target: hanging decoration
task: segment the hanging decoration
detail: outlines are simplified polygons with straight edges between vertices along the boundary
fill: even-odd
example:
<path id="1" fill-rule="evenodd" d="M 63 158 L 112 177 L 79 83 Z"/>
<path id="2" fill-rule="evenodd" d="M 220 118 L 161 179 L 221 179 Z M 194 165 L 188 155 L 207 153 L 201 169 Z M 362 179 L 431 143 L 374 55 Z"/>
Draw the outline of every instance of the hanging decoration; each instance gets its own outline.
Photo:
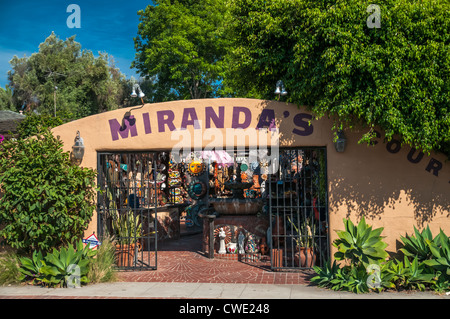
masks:
<path id="1" fill-rule="evenodd" d="M 205 165 L 202 161 L 198 160 L 194 160 L 188 164 L 188 172 L 190 176 L 192 176 L 196 177 L 202 175 L 205 170 Z"/>
<path id="2" fill-rule="evenodd" d="M 206 195 L 207 190 L 207 186 L 204 182 L 197 179 L 194 179 L 193 181 L 188 184 L 188 189 L 187 191 L 190 197 L 195 200 L 198 200 L 202 198 Z"/>

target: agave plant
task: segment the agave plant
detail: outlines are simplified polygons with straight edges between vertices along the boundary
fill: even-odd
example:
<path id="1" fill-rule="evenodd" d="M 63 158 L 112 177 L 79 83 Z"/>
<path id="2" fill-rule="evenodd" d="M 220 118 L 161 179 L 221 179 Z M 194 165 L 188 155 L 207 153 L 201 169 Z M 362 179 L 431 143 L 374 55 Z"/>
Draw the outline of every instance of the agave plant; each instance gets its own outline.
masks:
<path id="1" fill-rule="evenodd" d="M 339 238 L 334 241 L 333 244 L 338 250 L 334 255 L 337 260 L 345 260 L 350 261 L 351 264 L 362 264 L 366 266 L 370 264 L 375 264 L 385 260 L 389 256 L 385 250 L 387 245 L 383 240 L 384 237 L 380 236 L 384 228 L 379 228 L 372 230 L 372 227 L 366 224 L 364 216 L 356 227 L 349 219 L 344 219 L 345 231 L 336 231 Z"/>
<path id="2" fill-rule="evenodd" d="M 44 259 L 40 251 L 34 251 L 31 258 L 25 257 L 19 257 L 20 266 L 19 270 L 21 274 L 20 280 L 29 280 L 31 284 L 38 284 L 42 282 L 42 270 L 41 272 L 42 267 L 46 266 Z"/>
<path id="3" fill-rule="evenodd" d="M 311 279 L 311 283 L 312 282 L 316 284 L 320 287 L 330 287 L 331 285 L 331 281 L 336 278 L 336 275 L 339 269 L 340 269 L 338 263 L 337 265 L 336 260 L 334 260 L 332 265 L 330 261 L 326 261 L 323 267 L 315 266 L 314 264 L 313 268 L 317 275 Z"/>
<path id="4" fill-rule="evenodd" d="M 428 273 L 424 263 L 418 261 L 418 258 L 416 257 L 411 261 L 405 256 L 403 261 L 396 260 L 391 262 L 387 270 L 391 275 L 391 281 L 397 289 L 401 288 L 425 290 L 425 286 L 428 284 L 433 284 L 435 280 L 435 273 Z"/>
<path id="5" fill-rule="evenodd" d="M 407 256 L 413 258 L 417 257 L 419 261 L 423 261 L 429 259 L 432 255 L 430 244 L 434 245 L 439 246 L 439 236 L 433 237 L 429 226 L 428 226 L 420 232 L 415 226 L 414 229 L 414 235 L 404 237 L 400 236 L 401 240 L 403 243 L 403 248 L 400 249 L 406 257 Z"/>
<path id="6" fill-rule="evenodd" d="M 445 274 L 446 279 L 450 279 L 450 240 L 448 236 L 441 230 L 438 236 L 438 240 L 434 242 L 430 242 L 428 245 L 432 255 L 432 259 L 426 260 L 423 262 L 427 265 L 433 268 L 438 271 L 442 274 Z"/>
<path id="7" fill-rule="evenodd" d="M 79 281 L 79 283 L 88 283 L 87 275 L 89 262 L 91 257 L 87 257 L 88 253 L 84 250 L 75 250 L 73 246 L 71 245 L 67 248 L 63 247 L 59 250 L 53 249 L 53 252 L 47 254 L 45 258 L 47 264 L 41 268 L 42 278 L 42 282 L 51 286 L 59 285 L 68 286 L 73 278 Z"/>
<path id="8" fill-rule="evenodd" d="M 23 257 L 19 259 L 21 266 L 19 270 L 22 274 L 21 279 L 29 281 L 33 284 L 42 284 L 50 286 L 67 286 L 71 283 L 72 279 L 76 279 L 79 284 L 88 283 L 87 275 L 89 263 L 95 255 L 97 251 L 90 249 L 87 244 L 84 248 L 80 239 L 76 244 L 77 250 L 72 244 L 67 248 L 63 247 L 58 250 L 54 248 L 52 252 L 47 253 L 44 258 L 41 252 L 34 251 L 31 258 Z"/>

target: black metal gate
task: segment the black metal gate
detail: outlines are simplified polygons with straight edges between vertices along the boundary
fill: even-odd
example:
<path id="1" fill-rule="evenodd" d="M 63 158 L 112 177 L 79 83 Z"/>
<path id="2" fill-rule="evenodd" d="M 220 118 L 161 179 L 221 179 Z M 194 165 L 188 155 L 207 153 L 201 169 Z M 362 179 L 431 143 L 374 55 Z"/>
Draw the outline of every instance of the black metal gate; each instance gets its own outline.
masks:
<path id="1" fill-rule="evenodd" d="M 98 178 L 98 185 L 100 189 L 98 196 L 98 233 L 101 241 L 109 236 L 116 244 L 116 265 L 122 269 L 157 269 L 157 210 L 159 204 L 161 188 L 164 184 L 161 173 L 165 168 L 161 163 L 161 157 L 168 155 L 164 152 L 102 152 L 97 154 Z"/>
<path id="2" fill-rule="evenodd" d="M 279 163 L 277 171 L 270 175 L 268 190 L 268 202 L 270 214 L 272 246 L 271 253 L 271 266 L 273 270 L 302 269 L 311 268 L 315 265 L 323 265 L 329 256 L 327 188 L 326 161 L 326 148 L 298 148 L 296 149 L 281 149 L 279 153 Z"/>

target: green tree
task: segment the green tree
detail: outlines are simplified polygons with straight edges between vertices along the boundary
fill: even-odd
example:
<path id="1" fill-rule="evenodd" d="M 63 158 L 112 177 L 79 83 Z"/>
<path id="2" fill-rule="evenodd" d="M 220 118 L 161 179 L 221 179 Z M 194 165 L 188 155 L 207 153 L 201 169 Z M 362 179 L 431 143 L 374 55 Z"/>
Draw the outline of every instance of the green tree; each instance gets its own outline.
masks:
<path id="1" fill-rule="evenodd" d="M 224 64 L 223 59 L 228 47 L 228 41 L 224 35 L 224 13 L 226 9 L 225 0 L 180 0 L 176 1 L 164 0 L 157 0 L 143 11 L 139 11 L 140 21 L 138 28 L 138 35 L 135 39 L 136 56 L 132 66 L 138 70 L 142 76 L 156 77 L 155 88 L 156 92 L 155 100 L 162 101 L 180 99 L 193 99 L 213 97 L 219 94 Z"/>
<path id="2" fill-rule="evenodd" d="M 367 142 L 373 137 L 373 128 L 378 125 L 385 130 L 388 140 L 397 134 L 402 137 L 404 143 L 428 151 L 439 150 L 450 156 L 450 5 L 448 1 L 427 0 L 423 1 L 389 0 L 379 3 L 381 23 L 380 28 L 370 28 L 367 22 L 372 12 L 367 12 L 370 1 L 304 0 L 230 0 L 230 31 L 234 42 L 227 58 L 226 84 L 246 96 L 257 95 L 256 97 L 273 99 L 274 86 L 277 80 L 283 80 L 288 92 L 287 101 L 309 107 L 318 118 L 328 115 L 336 119 L 335 128 L 350 128 L 359 124 L 367 125 L 368 133 L 360 140 Z"/>
<path id="3" fill-rule="evenodd" d="M 5 88 L 1 88 L 0 86 L 0 110 L 8 110 L 15 111 L 16 109 L 13 102 L 13 93 L 11 89 L 7 84 Z"/>
<path id="4" fill-rule="evenodd" d="M 7 73 L 13 93 L 13 101 L 17 108 L 27 105 L 27 110 L 37 109 L 41 113 L 56 115 L 69 120 L 75 119 L 118 108 L 124 100 L 124 77 L 114 65 L 114 60 L 106 54 L 102 53 L 96 58 L 91 51 L 81 49 L 81 45 L 75 41 L 75 35 L 62 41 L 53 32 L 39 47 L 39 52 L 33 54 L 29 57 L 19 58 L 15 55 L 10 62 L 13 69 Z"/>
<path id="5" fill-rule="evenodd" d="M 69 153 L 62 150 L 63 141 L 57 138 L 48 129 L 34 138 L 21 139 L 4 141 L 0 146 L 0 183 L 1 187 L 0 214 L 0 235 L 7 244 L 20 251 L 29 252 L 35 250 L 48 251 L 52 248 L 72 243 L 76 239 L 80 239 L 87 228 L 94 211 L 96 194 L 95 183 L 96 174 L 94 170 L 77 166 L 70 161 Z"/>

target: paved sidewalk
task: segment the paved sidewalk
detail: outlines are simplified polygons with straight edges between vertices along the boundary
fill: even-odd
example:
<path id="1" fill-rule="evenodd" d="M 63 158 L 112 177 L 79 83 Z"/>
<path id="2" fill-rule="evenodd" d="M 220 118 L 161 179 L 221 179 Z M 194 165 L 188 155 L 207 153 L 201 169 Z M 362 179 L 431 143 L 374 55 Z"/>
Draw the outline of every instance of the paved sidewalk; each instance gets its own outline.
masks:
<path id="1" fill-rule="evenodd" d="M 0 299 L 67 299 L 80 298 L 84 299 L 113 298 L 145 298 L 206 299 L 319 299 L 431 299 L 450 300 L 450 295 L 440 295 L 429 292 L 391 292 L 360 294 L 361 295 L 345 292 L 337 292 L 307 285 L 297 284 L 241 284 L 219 283 L 198 283 L 176 282 L 172 283 L 162 282 L 115 282 L 83 286 L 79 288 L 48 288 L 26 285 L 18 286 L 0 287 Z"/>

